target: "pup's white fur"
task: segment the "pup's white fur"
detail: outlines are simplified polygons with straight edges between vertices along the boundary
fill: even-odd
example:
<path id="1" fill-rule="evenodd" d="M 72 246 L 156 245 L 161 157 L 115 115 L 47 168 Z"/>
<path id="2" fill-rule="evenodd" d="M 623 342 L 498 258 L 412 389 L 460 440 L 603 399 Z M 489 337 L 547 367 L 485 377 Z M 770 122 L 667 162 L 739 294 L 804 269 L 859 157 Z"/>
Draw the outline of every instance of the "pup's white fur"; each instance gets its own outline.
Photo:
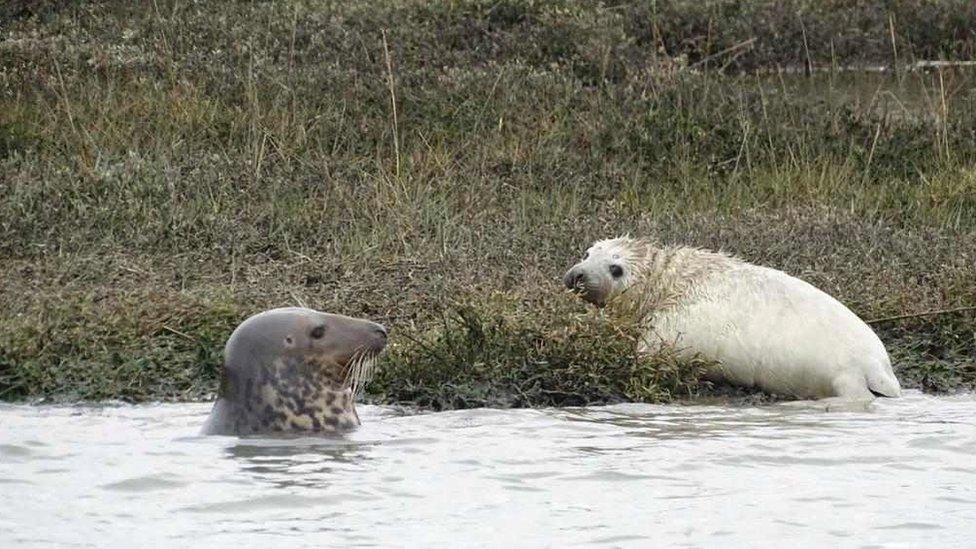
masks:
<path id="1" fill-rule="evenodd" d="M 696 355 L 720 363 L 710 375 L 745 387 L 757 386 L 769 392 L 805 398 L 841 397 L 850 398 L 871 398 L 873 394 L 895 397 L 900 395 L 900 387 L 883 344 L 869 326 L 837 300 L 805 282 L 774 269 L 753 265 L 727 255 L 693 248 L 673 246 L 659 247 L 647 241 L 625 237 L 597 242 L 587 251 L 587 256 L 567 273 L 567 284 L 577 283 L 585 286 L 584 299 L 599 304 L 607 304 L 614 313 L 636 315 L 648 327 L 641 349 L 651 353 L 662 345 L 672 345 L 689 356 Z M 615 278 L 610 269 L 614 264 L 622 269 Z"/>

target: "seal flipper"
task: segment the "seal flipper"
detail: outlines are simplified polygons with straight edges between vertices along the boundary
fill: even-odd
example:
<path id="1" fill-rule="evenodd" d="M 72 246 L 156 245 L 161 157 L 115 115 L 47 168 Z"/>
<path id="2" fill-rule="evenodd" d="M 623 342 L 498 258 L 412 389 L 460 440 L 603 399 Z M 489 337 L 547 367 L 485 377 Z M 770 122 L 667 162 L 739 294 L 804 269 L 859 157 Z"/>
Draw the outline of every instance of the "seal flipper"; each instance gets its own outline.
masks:
<path id="1" fill-rule="evenodd" d="M 901 397 L 901 391 L 900 385 L 892 370 L 889 362 L 886 360 L 882 363 L 878 363 L 866 376 L 867 389 L 876 396 L 881 397 Z"/>

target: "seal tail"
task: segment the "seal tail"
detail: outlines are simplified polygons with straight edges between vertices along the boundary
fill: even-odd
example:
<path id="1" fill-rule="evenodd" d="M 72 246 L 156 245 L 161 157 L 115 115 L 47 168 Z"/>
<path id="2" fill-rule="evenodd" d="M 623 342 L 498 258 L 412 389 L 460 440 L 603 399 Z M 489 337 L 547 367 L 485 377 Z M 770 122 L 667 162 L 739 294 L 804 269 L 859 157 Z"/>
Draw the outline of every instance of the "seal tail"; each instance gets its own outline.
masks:
<path id="1" fill-rule="evenodd" d="M 876 396 L 889 397 L 901 397 L 901 390 L 899 382 L 894 374 L 889 361 L 885 360 L 870 371 L 866 377 L 867 386 L 870 392 Z"/>

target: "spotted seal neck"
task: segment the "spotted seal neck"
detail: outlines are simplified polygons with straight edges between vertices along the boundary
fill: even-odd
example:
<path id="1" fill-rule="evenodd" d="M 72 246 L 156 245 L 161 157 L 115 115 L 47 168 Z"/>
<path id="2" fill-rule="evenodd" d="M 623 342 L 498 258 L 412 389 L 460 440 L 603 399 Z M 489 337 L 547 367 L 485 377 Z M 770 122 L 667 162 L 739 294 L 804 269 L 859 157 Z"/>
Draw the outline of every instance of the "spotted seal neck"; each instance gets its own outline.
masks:
<path id="1" fill-rule="evenodd" d="M 221 386 L 221 401 L 235 409 L 228 416 L 234 418 L 229 430 L 238 434 L 250 434 L 268 432 L 296 432 L 337 433 L 350 430 L 361 424 L 355 409 L 353 389 L 347 384 L 347 369 L 334 364 L 327 364 L 310 357 L 286 356 L 276 359 L 256 375 L 245 380 L 236 380 L 232 374 L 225 374 Z"/>

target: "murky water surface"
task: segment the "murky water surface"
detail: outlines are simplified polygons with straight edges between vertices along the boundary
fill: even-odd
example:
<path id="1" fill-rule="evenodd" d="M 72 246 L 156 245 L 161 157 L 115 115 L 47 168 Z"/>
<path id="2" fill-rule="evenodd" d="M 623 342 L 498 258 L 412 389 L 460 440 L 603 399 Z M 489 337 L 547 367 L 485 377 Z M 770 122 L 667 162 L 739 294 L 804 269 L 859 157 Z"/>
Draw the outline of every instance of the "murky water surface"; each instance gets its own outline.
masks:
<path id="1" fill-rule="evenodd" d="M 778 405 L 763 407 L 625 405 L 599 408 L 548 410 L 477 410 L 409 416 L 378 407 L 362 407 L 363 428 L 340 439 L 245 439 L 197 436 L 197 431 L 209 409 L 209 404 L 83 407 L 0 406 L 0 546 L 252 547 L 303 546 L 645 546 L 649 545 L 771 546 L 788 539 L 800 546 L 971 546 L 976 536 L 976 396 L 931 397 L 915 393 L 898 400 L 880 400 L 862 409 L 824 411 L 824 406 Z"/>

